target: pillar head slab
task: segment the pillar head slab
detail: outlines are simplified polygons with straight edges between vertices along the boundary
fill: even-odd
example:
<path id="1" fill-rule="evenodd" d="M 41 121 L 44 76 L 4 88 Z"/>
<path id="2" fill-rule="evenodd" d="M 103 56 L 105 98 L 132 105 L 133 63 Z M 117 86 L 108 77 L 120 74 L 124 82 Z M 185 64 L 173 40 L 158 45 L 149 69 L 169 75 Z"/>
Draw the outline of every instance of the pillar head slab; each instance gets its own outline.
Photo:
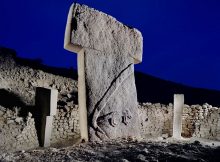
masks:
<path id="1" fill-rule="evenodd" d="M 111 54 L 113 53 L 116 55 L 126 55 L 132 58 L 134 64 L 142 62 L 143 40 L 142 34 L 137 29 L 129 27 L 123 24 L 118 21 L 113 17 L 89 7 L 85 5 L 81 5 L 76 3 L 71 6 L 69 12 L 66 27 L 64 42 L 64 48 L 72 52 L 79 53 L 83 48 L 87 48 L 107 53 Z"/>

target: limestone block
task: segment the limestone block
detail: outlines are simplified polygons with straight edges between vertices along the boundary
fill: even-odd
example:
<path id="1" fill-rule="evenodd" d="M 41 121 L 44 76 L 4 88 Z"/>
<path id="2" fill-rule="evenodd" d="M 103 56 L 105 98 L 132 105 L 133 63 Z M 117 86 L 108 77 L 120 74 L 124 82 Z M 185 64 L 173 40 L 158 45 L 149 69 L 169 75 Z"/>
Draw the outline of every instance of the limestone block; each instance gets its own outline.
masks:
<path id="1" fill-rule="evenodd" d="M 78 53 L 78 62 L 79 90 L 78 90 L 81 138 L 88 140 L 88 134 L 91 141 L 92 140 L 104 140 L 118 138 L 135 137 L 139 137 L 139 124 L 137 96 L 134 78 L 134 63 L 138 63 L 142 61 L 142 57 L 143 39 L 141 34 L 137 29 L 126 26 L 119 22 L 114 18 L 104 13 L 100 12 L 85 5 L 73 4 L 70 10 L 68 17 L 65 35 L 64 48 L 73 52 Z"/>
<path id="2" fill-rule="evenodd" d="M 82 48 L 86 48 L 93 49 L 97 51 L 102 51 L 100 52 L 111 54 L 111 53 L 125 55 L 130 56 L 133 60 L 134 63 L 138 63 L 142 61 L 142 57 L 143 39 L 141 33 L 137 29 L 126 26 L 118 21 L 113 17 L 89 7 L 85 5 L 73 4 L 70 9 L 70 10 L 66 27 L 64 44 L 64 48 L 73 52 L 79 53 Z"/>
<path id="3" fill-rule="evenodd" d="M 36 90 L 36 96 L 35 103 L 36 101 L 36 106 L 38 109 L 38 114 L 41 114 L 43 116 L 49 116 L 56 115 L 57 108 L 57 104 L 58 92 L 56 89 L 45 88 L 41 87 L 37 87 Z"/>
<path id="4" fill-rule="evenodd" d="M 46 147 L 50 146 L 51 132 L 52 132 L 53 124 L 53 115 L 56 115 L 57 109 L 57 105 L 58 91 L 54 89 L 52 89 L 37 87 L 36 90 L 36 96 L 35 100 L 36 104 L 36 110 L 37 122 L 38 127 L 37 128 L 38 132 L 39 142 L 41 146 Z"/>
<path id="5" fill-rule="evenodd" d="M 184 102 L 184 95 L 182 94 L 175 94 L 174 97 L 174 109 L 173 124 L 173 137 L 179 139 L 181 138 L 182 126 L 182 117 Z"/>

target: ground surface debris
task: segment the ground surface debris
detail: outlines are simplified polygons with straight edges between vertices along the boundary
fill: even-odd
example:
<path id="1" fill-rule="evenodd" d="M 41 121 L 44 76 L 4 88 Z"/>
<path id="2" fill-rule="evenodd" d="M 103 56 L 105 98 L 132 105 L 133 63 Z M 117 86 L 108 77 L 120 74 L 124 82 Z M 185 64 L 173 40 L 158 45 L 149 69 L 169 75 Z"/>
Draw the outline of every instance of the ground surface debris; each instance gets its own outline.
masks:
<path id="1" fill-rule="evenodd" d="M 196 141 L 192 143 L 176 142 L 169 142 L 137 141 L 127 141 L 124 140 L 120 141 L 96 142 L 81 144 L 64 148 L 56 148 L 38 149 L 26 151 L 20 151 L 12 153 L 8 153 L 0 155 L 0 162 L 13 161 L 20 162 L 33 161 L 31 162 L 40 161 L 102 161 L 120 161 L 118 162 L 139 161 L 220 161 L 220 147 L 203 146 L 200 142 Z"/>

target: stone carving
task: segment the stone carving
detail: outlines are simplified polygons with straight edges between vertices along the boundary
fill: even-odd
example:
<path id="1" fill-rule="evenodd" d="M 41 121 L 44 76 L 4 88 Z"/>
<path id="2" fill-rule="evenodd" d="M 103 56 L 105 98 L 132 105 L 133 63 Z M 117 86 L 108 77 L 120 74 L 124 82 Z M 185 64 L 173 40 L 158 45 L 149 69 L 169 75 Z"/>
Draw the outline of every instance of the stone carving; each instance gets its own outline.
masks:
<path id="1" fill-rule="evenodd" d="M 78 53 L 78 61 L 79 101 L 81 138 L 85 140 L 104 140 L 118 138 L 139 137 L 139 126 L 138 109 L 137 96 L 134 77 L 134 63 L 140 63 L 142 60 L 142 55 L 143 39 L 141 33 L 136 29 L 126 26 L 119 22 L 114 18 L 110 16 L 84 5 L 77 4 L 73 4 L 70 9 L 67 22 L 65 35 L 64 48 L 72 52 Z"/>

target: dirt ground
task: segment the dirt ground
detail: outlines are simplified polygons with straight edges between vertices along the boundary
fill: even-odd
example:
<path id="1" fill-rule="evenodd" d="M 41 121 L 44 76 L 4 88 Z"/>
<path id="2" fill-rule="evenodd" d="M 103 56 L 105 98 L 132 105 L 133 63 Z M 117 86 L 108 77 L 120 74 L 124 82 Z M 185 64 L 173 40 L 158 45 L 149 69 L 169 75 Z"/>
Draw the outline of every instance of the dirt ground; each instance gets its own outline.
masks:
<path id="1" fill-rule="evenodd" d="M 101 161 L 105 162 L 114 161 L 125 162 L 152 161 L 220 161 L 220 147 L 216 146 L 212 143 L 213 146 L 203 145 L 199 141 L 189 142 L 179 142 L 157 141 L 133 141 L 121 140 L 119 141 L 98 142 L 86 143 L 77 145 L 69 147 L 63 148 L 51 148 L 43 149 L 41 148 L 33 150 L 25 151 L 21 151 L 12 153 L 8 153 L 0 155 L 0 161 L 4 162 L 5 161 L 27 162 L 32 161 L 32 162 L 39 161 L 75 161 Z"/>

